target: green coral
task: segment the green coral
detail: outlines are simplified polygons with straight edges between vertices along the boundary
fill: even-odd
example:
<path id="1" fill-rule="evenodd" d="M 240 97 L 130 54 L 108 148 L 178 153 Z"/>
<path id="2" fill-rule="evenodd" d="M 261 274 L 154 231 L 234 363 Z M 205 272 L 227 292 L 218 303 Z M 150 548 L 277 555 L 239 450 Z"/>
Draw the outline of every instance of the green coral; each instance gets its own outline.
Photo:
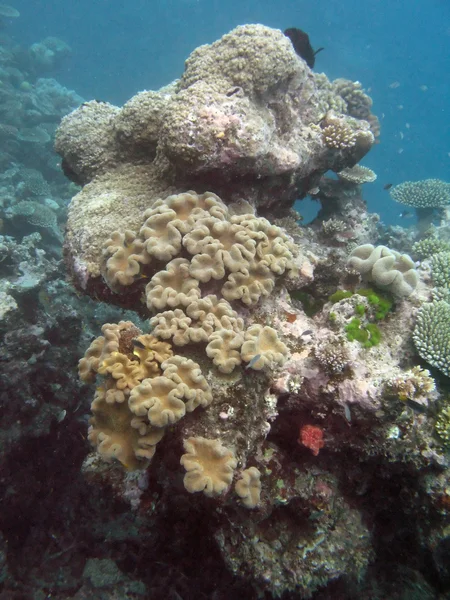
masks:
<path id="1" fill-rule="evenodd" d="M 353 296 L 353 292 L 348 290 L 338 290 L 332 294 L 329 298 L 329 302 L 336 303 L 344 299 L 345 299 L 349 298 Z"/>
<path id="2" fill-rule="evenodd" d="M 444 241 L 433 237 L 429 237 L 418 241 L 413 244 L 412 249 L 413 254 L 420 260 L 424 260 L 438 253 L 443 252 L 450 252 L 450 243 Z"/>
<path id="3" fill-rule="evenodd" d="M 381 334 L 377 325 L 373 323 L 369 323 L 363 324 L 360 319 L 355 317 L 345 327 L 345 331 L 347 335 L 347 339 L 350 341 L 357 341 L 365 348 L 370 348 L 379 344 L 381 339 Z"/>
<path id="4" fill-rule="evenodd" d="M 363 288 L 365 289 L 360 289 L 356 292 L 358 295 L 366 297 L 370 305 L 375 308 L 375 317 L 378 321 L 384 319 L 393 307 L 393 301 L 388 296 L 384 296 L 376 292 L 370 288 Z"/>
<path id="5" fill-rule="evenodd" d="M 450 184 L 438 179 L 428 179 L 414 182 L 407 181 L 390 189 L 390 196 L 396 201 L 405 205 L 417 208 L 436 208 L 445 206 L 450 203 Z"/>
<path id="6" fill-rule="evenodd" d="M 422 305 L 418 312 L 416 325 L 413 334 L 414 343 L 419 354 L 423 359 L 446 375 L 450 377 L 450 304 L 442 300 L 438 300 Z"/>

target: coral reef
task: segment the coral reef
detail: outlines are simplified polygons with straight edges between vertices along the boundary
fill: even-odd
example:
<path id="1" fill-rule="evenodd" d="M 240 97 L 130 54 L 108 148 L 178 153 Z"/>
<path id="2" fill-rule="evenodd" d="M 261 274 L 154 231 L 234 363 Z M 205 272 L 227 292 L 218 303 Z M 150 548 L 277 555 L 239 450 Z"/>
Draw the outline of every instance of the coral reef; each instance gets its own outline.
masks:
<path id="1" fill-rule="evenodd" d="M 321 110 L 321 93 L 310 70 L 295 53 L 289 41 L 280 31 L 257 25 L 248 25 L 237 28 L 216 42 L 196 49 L 187 60 L 185 72 L 178 82 L 157 92 L 139 94 L 120 109 L 106 103 L 88 102 L 63 119 L 56 136 L 56 149 L 61 154 L 65 173 L 78 184 L 87 184 L 71 204 L 66 242 L 69 269 L 77 286 L 92 289 L 101 297 L 104 289 L 99 280 L 101 256 L 99 250 L 115 231 L 136 230 L 140 224 L 140 214 L 168 195 L 194 188 L 199 194 L 211 188 L 229 204 L 243 198 L 262 213 L 269 211 L 274 200 L 272 190 L 277 189 L 277 212 L 286 214 L 295 199 L 304 196 L 322 174 L 331 169 L 337 172 L 354 165 L 370 150 L 374 140 L 367 121 L 330 111 L 324 117 Z M 165 214 L 158 217 L 158 226 L 164 228 Z"/>
<path id="2" fill-rule="evenodd" d="M 7 167 L 1 176 L 4 231 L 0 240 L 2 360 L 5 366 L 0 377 L 1 431 L 0 597 L 68 600 L 126 598 L 268 598 L 405 598 L 421 592 L 423 599 L 448 594 L 449 432 L 446 325 L 448 278 L 445 224 L 437 225 L 428 237 L 440 242 L 420 245 L 416 231 L 389 229 L 367 211 L 360 184 L 374 177 L 356 165 L 378 132 L 370 101 L 359 82 L 331 81 L 310 71 L 281 32 L 257 25 L 238 27 L 218 41 L 193 51 L 181 79 L 156 92 L 141 92 L 120 108 L 93 100 L 65 117 L 56 135 L 65 173 L 84 189 L 65 183 L 49 153 L 55 122 L 76 98 L 50 80 L 38 80 L 39 61 L 26 52 L 28 71 L 5 78 L 5 101 L 0 110 Z M 322 203 L 313 224 L 303 227 L 290 204 L 307 193 Z M 71 195 L 64 256 L 78 293 L 65 281 L 57 233 Z M 41 71 L 65 55 L 64 46 L 46 40 L 39 52 L 50 58 Z M 424 257 L 418 266 L 409 259 L 414 241 Z M 16 109 L 26 98 L 38 115 Z M 323 176 L 329 168 L 338 173 L 338 180 Z M 371 280 L 373 288 L 361 287 L 361 278 Z"/>

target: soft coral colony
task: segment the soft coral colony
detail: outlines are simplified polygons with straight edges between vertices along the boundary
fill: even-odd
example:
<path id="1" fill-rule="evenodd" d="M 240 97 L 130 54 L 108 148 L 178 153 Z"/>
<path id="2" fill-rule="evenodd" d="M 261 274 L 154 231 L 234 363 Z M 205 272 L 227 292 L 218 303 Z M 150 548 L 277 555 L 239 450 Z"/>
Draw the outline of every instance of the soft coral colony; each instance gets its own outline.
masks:
<path id="1" fill-rule="evenodd" d="M 411 336 L 416 312 L 427 292 L 410 257 L 385 246 L 372 246 L 378 239 L 376 219 L 367 213 L 358 185 L 375 177 L 356 165 L 374 144 L 380 128 L 361 84 L 313 73 L 281 32 L 259 25 L 240 26 L 213 44 L 198 47 L 187 60 L 183 77 L 161 90 L 140 92 L 121 108 L 95 101 L 86 103 L 63 119 L 55 138 L 66 175 L 83 187 L 70 204 L 65 244 L 66 263 L 75 285 L 83 292 L 148 316 L 146 333 L 129 321 L 106 325 L 79 362 L 82 381 L 97 384 L 88 438 L 103 458 L 118 461 L 129 470 L 148 468 L 157 473 L 170 503 L 170 477 L 174 470 L 185 479 L 186 501 L 201 502 L 204 492 L 207 511 L 225 511 L 229 517 L 212 535 L 231 571 L 246 575 L 256 590 L 278 596 L 295 588 L 306 598 L 313 590 L 344 574 L 357 581 L 364 573 L 372 555 L 371 535 L 355 488 L 365 463 L 377 455 L 387 474 L 394 460 L 410 471 L 446 462 L 426 413 L 438 395 L 429 372 L 416 366 Z M 322 203 L 322 216 L 309 228 L 300 228 L 291 204 L 309 193 Z M 98 465 L 91 457 L 84 468 L 94 476 Z M 342 175 L 333 181 L 323 175 L 330 170 Z M 314 310 L 306 310 L 305 297 L 313 298 Z M 420 414 L 412 413 L 411 403 L 424 409 Z"/>

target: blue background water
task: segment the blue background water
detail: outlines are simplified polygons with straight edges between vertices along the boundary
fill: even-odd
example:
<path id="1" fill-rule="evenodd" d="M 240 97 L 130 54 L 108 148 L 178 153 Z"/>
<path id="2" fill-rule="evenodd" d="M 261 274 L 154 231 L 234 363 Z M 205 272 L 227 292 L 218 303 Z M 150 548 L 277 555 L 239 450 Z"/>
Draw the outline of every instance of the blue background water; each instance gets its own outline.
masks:
<path id="1" fill-rule="evenodd" d="M 309 0 L 137 0 L 10 0 L 21 13 L 21 17 L 10 23 L 7 31 L 21 44 L 31 44 L 49 35 L 63 38 L 73 48 L 73 56 L 56 76 L 59 81 L 85 97 L 106 100 L 120 105 L 140 89 L 156 89 L 182 74 L 184 59 L 198 45 L 212 42 L 237 25 L 258 22 L 281 29 L 296 26 L 308 31 L 314 47 L 324 46 L 325 50 L 317 56 L 316 70 L 325 72 L 330 79 L 342 77 L 360 81 L 374 100 L 374 111 L 380 119 L 382 127 L 381 141 L 362 162 L 377 171 L 378 181 L 364 188 L 371 209 L 380 213 L 386 223 L 402 222 L 398 216 L 401 209 L 382 188 L 384 184 L 435 177 L 450 181 L 450 2 L 445 0 Z"/>

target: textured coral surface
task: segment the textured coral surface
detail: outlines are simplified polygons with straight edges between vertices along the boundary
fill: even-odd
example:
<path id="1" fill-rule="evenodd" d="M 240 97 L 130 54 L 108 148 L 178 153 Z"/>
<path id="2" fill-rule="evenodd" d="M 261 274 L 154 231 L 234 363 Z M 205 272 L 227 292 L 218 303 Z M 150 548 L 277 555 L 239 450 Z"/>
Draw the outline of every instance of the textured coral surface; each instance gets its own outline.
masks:
<path id="1" fill-rule="evenodd" d="M 356 163 L 369 150 L 380 130 L 371 102 L 360 83 L 313 73 L 280 30 L 248 24 L 191 53 L 181 78 L 161 90 L 140 92 L 120 108 L 98 101 L 83 103 L 48 79 L 33 83 L 31 92 L 42 121 L 28 129 L 26 109 L 5 108 L 0 134 L 41 148 L 23 155 L 32 158 L 0 177 L 3 186 L 6 230 L 0 238 L 1 423 L 0 434 L 0 599 L 77 600 L 149 599 L 344 599 L 443 598 L 449 595 L 450 419 L 448 375 L 449 345 L 450 228 L 444 219 L 420 242 L 416 230 L 387 227 L 367 211 L 360 187 L 376 177 Z M 64 113 L 82 104 L 63 119 L 55 138 L 65 174 L 81 188 L 48 175 L 51 160 L 45 123 L 62 115 L 49 99 L 56 89 Z M 308 194 L 321 204 L 318 217 L 303 227 L 291 202 Z M 417 207 L 448 189 L 429 183 L 402 187 L 401 194 L 418 193 Z M 65 47 L 49 37 L 30 56 L 64 55 Z M 77 291 L 65 280 L 59 230 L 71 194 L 64 248 L 65 263 Z M 3 89 L 26 108 L 22 91 L 16 92 L 6 69 Z M 17 162 L 21 156 L 13 143 L 7 150 Z M 331 168 L 338 178 L 323 175 Z"/>

